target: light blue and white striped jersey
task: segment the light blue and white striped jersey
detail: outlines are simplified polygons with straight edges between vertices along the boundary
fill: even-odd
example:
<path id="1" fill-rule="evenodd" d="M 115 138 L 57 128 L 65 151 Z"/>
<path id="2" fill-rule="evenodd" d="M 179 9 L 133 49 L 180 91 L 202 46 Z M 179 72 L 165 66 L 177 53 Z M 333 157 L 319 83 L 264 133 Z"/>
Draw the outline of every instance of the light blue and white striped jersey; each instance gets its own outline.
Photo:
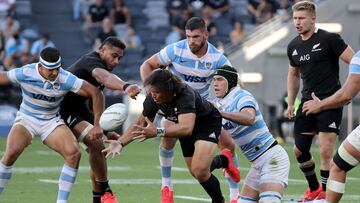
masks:
<path id="1" fill-rule="evenodd" d="M 20 68 L 13 69 L 7 72 L 7 75 L 13 83 L 17 83 L 21 86 L 22 94 L 22 101 L 19 111 L 27 115 L 40 120 L 50 120 L 58 116 L 58 114 L 61 102 L 68 91 L 77 92 L 79 91 L 82 85 L 83 81 L 64 69 L 60 68 L 59 74 L 56 80 L 51 82 L 43 78 L 40 74 L 38 68 L 38 63 L 33 63 L 24 66 Z"/>
<path id="2" fill-rule="evenodd" d="M 181 78 L 191 87 L 200 94 L 203 98 L 208 99 L 209 95 L 209 90 L 212 78 L 215 70 L 224 65 L 231 65 L 230 61 L 216 48 L 212 44 L 208 43 L 208 48 L 207 52 L 203 57 L 199 58 L 192 53 L 188 45 L 187 39 L 171 44 L 160 50 L 157 55 L 161 61 L 161 65 L 168 66 L 169 64 L 169 70 Z"/>
<path id="3" fill-rule="evenodd" d="M 349 74 L 360 74 L 360 51 L 358 51 L 353 57 L 349 65 Z"/>
<path id="4" fill-rule="evenodd" d="M 250 107 L 256 109 L 256 115 L 254 124 L 250 126 L 244 126 L 234 122 L 224 119 L 223 118 L 222 124 L 223 128 L 229 132 L 237 144 L 246 156 L 248 160 L 252 161 L 268 149 L 275 140 L 272 135 L 269 131 L 260 111 L 258 104 L 252 94 L 247 91 L 242 89 L 239 87 L 235 87 L 226 97 L 221 99 L 217 98 L 214 101 L 215 104 L 220 110 L 228 112 L 238 112 L 242 109 L 246 107 Z"/>

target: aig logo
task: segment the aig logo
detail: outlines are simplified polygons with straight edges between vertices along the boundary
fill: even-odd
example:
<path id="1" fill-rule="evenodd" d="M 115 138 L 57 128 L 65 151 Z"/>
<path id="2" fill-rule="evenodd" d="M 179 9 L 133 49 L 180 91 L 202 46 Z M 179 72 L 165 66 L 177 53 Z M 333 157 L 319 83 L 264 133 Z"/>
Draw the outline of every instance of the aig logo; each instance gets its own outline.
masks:
<path id="1" fill-rule="evenodd" d="M 300 57 L 300 61 L 306 61 L 310 60 L 310 54 L 305 54 L 307 55 L 304 55 Z"/>

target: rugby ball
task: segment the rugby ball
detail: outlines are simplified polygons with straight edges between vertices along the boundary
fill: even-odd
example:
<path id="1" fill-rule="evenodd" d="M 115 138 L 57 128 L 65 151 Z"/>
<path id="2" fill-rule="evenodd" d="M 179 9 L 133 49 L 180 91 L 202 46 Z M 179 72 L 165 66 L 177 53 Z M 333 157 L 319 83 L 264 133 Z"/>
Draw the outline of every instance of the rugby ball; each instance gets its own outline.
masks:
<path id="1" fill-rule="evenodd" d="M 128 116 L 128 110 L 126 105 L 122 103 L 118 103 L 114 104 L 105 109 L 100 118 L 100 125 L 103 130 L 108 131 L 113 131 L 121 127 L 126 120 Z"/>

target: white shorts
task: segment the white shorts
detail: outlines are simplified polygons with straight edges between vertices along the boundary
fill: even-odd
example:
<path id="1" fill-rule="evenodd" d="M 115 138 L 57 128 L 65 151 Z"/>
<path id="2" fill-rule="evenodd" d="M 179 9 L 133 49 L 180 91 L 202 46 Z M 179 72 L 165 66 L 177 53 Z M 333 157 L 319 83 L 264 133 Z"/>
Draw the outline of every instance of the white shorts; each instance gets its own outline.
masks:
<path id="1" fill-rule="evenodd" d="M 259 157 L 253 162 L 245 180 L 245 184 L 250 187 L 259 192 L 259 185 L 266 183 L 279 183 L 286 187 L 288 183 L 288 178 L 290 166 L 290 163 L 288 155 L 284 149 L 280 145 L 276 145 L 267 151 Z"/>
<path id="2" fill-rule="evenodd" d="M 21 112 L 17 112 L 17 115 L 14 122 L 14 125 L 21 125 L 27 129 L 33 138 L 36 136 L 38 136 L 41 138 L 42 142 L 46 139 L 48 135 L 52 133 L 55 128 L 61 125 L 65 124 L 63 120 L 59 116 L 52 119 L 48 121 L 39 120 L 35 118 L 28 116 Z"/>
<path id="3" fill-rule="evenodd" d="M 356 151 L 360 151 L 360 125 L 355 129 L 347 136 L 346 140 L 353 146 L 358 150 Z"/>

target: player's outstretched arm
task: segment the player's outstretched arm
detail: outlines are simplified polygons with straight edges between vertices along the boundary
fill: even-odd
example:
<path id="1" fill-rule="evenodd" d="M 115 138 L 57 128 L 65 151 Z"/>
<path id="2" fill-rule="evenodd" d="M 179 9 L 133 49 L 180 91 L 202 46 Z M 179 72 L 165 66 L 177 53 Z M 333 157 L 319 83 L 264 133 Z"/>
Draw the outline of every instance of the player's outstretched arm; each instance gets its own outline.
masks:
<path id="1" fill-rule="evenodd" d="M 77 94 L 81 95 L 82 96 L 88 97 L 92 99 L 92 106 L 94 117 L 94 126 L 89 133 L 89 135 L 90 139 L 99 138 L 103 136 L 103 132 L 101 128 L 99 123 L 100 117 L 104 110 L 104 96 L 102 92 L 97 88 L 89 83 L 85 81 L 84 81 L 81 88 Z"/>
<path id="2" fill-rule="evenodd" d="M 349 45 L 343 52 L 340 56 L 340 60 L 341 58 L 345 63 L 350 64 L 351 60 L 353 57 L 355 53 L 354 52 L 353 50 Z"/>
<path id="3" fill-rule="evenodd" d="M 223 118 L 237 123 L 241 125 L 245 125 L 248 126 L 253 125 L 255 121 L 255 117 L 256 113 L 254 108 L 250 107 L 245 107 L 247 108 L 243 108 L 238 112 L 226 112 L 222 111 L 220 112 Z"/>
<path id="4" fill-rule="evenodd" d="M 100 68 L 95 68 L 92 72 L 92 76 L 101 84 L 102 84 L 107 88 L 114 90 L 118 90 L 123 91 L 127 94 L 132 98 L 133 98 L 134 100 L 141 90 L 139 86 L 135 84 L 131 84 L 127 83 L 114 74 L 104 69 Z"/>
<path id="5" fill-rule="evenodd" d="M 1 70 L 0 75 L 0 84 L 5 85 L 6 84 L 10 84 L 11 82 L 9 78 L 10 77 L 8 77 L 6 72 L 2 72 Z"/>
<path id="6" fill-rule="evenodd" d="M 162 66 L 159 58 L 157 54 L 155 54 L 148 59 L 143 62 L 143 63 L 140 67 L 140 72 L 141 80 L 144 82 L 147 77 L 155 70 L 161 67 Z"/>

